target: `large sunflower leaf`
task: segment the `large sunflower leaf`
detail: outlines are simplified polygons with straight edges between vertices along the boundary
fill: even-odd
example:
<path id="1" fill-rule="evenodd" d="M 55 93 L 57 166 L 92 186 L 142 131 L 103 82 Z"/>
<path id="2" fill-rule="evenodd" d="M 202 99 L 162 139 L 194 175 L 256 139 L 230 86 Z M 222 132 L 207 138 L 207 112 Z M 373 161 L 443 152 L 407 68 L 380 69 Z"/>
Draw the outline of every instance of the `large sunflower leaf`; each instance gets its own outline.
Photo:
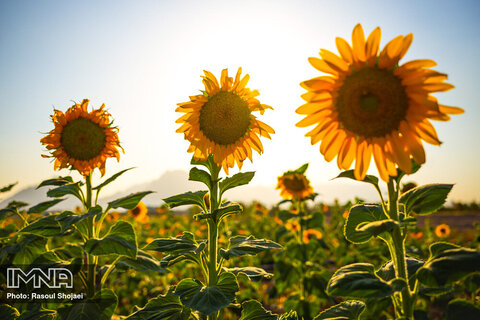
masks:
<path id="1" fill-rule="evenodd" d="M 235 294 L 239 289 L 235 276 L 229 272 L 220 274 L 216 286 L 204 286 L 200 281 L 189 278 L 181 280 L 175 289 L 174 294 L 180 297 L 182 304 L 194 310 L 196 310 L 208 315 L 215 313 L 227 306 L 235 300 Z"/>
<path id="2" fill-rule="evenodd" d="M 275 242 L 270 240 L 264 239 L 256 239 L 255 237 L 251 236 L 246 237 L 242 236 L 237 236 L 230 239 L 230 247 L 228 250 L 222 249 L 220 250 L 220 254 L 223 258 L 227 260 L 232 257 L 236 257 L 244 255 L 255 255 L 263 251 L 274 249 L 280 249 L 283 247 Z"/>
<path id="3" fill-rule="evenodd" d="M 112 208 L 119 208 L 130 209 L 128 210 L 134 209 L 143 198 L 147 195 L 153 193 L 153 191 L 143 191 L 145 192 L 140 192 L 131 194 L 108 203 L 108 205 Z"/>
<path id="4" fill-rule="evenodd" d="M 142 320 L 146 319 L 151 320 L 189 320 L 191 312 L 189 308 L 182 305 L 179 298 L 170 292 L 169 291 L 166 295 L 162 295 L 148 301 L 148 302 L 145 306 L 129 316 L 124 320 Z"/>
<path id="5" fill-rule="evenodd" d="M 241 316 L 239 320 L 275 320 L 279 317 L 263 308 L 260 302 L 253 300 L 249 300 L 242 303 L 242 309 Z"/>
<path id="6" fill-rule="evenodd" d="M 351 207 L 344 229 L 344 234 L 347 239 L 348 240 L 353 243 L 363 243 L 368 241 L 373 236 L 377 236 L 383 232 L 388 230 L 396 224 L 392 220 L 388 220 L 381 205 L 373 204 L 358 204 Z M 379 224 L 375 224 L 368 226 L 368 223 L 379 222 Z"/>
<path id="7" fill-rule="evenodd" d="M 188 192 L 163 199 L 163 200 L 170 208 L 174 208 L 179 206 L 188 205 L 196 205 L 203 208 L 204 204 L 204 196 L 209 192 L 207 191 L 199 191 L 195 192 Z"/>
<path id="8" fill-rule="evenodd" d="M 365 308 L 365 303 L 361 301 L 353 300 L 349 300 L 336 305 L 320 313 L 314 320 L 358 320 L 361 314 Z"/>
<path id="9" fill-rule="evenodd" d="M 255 172 L 239 172 L 231 177 L 227 177 L 221 181 L 219 185 L 220 189 L 220 195 L 221 195 L 228 190 L 238 186 L 245 185 L 249 183 L 253 178 L 255 174 Z"/>
<path id="10" fill-rule="evenodd" d="M 125 221 L 119 221 L 113 225 L 104 237 L 100 239 L 89 239 L 85 244 L 85 250 L 91 254 L 96 255 L 102 255 L 113 254 L 124 255 L 135 259 L 137 255 L 137 240 L 135 232 L 132 225 Z"/>
<path id="11" fill-rule="evenodd" d="M 400 197 L 399 202 L 405 205 L 405 209 L 407 214 L 411 212 L 415 212 L 417 214 L 428 214 L 432 213 L 441 208 L 444 204 L 448 195 L 452 188 L 454 184 L 431 184 L 414 188 L 406 192 Z"/>

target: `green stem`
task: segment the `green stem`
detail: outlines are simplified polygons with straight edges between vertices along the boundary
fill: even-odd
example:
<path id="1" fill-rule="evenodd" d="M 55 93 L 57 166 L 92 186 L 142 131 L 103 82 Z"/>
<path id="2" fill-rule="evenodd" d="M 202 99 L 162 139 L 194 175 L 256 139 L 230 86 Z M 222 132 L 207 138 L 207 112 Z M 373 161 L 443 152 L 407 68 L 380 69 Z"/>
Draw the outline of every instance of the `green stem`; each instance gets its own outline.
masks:
<path id="1" fill-rule="evenodd" d="M 100 289 L 103 287 L 108 277 L 113 270 L 117 262 L 120 260 L 121 256 L 118 256 L 112 263 L 108 268 L 105 273 L 102 277 L 100 285 Z"/>
<path id="2" fill-rule="evenodd" d="M 218 276 L 220 271 L 217 272 L 217 258 L 218 236 L 218 223 L 215 216 L 212 218 L 208 219 L 208 258 L 209 256 L 208 265 L 208 286 L 211 287 L 217 285 Z M 218 176 L 221 168 L 215 166 L 211 173 L 212 183 L 212 187 L 210 190 L 210 208 L 212 215 L 218 208 L 221 202 L 221 199 L 219 193 L 219 181 Z M 217 320 L 217 313 L 208 316 L 208 320 Z"/>
<path id="3" fill-rule="evenodd" d="M 396 278 L 400 278 L 405 280 L 407 284 L 407 288 L 401 292 L 401 313 L 404 318 L 413 320 L 413 311 L 414 303 L 408 282 L 408 274 L 405 251 L 405 239 L 402 235 L 399 226 L 392 231 L 392 243 L 389 247 L 392 256 L 392 260 L 394 263 Z M 398 205 L 398 188 L 395 188 L 393 179 L 390 179 L 388 184 L 389 206 L 389 214 L 390 218 L 399 222 Z"/>
<path id="4" fill-rule="evenodd" d="M 87 297 L 91 298 L 95 295 L 96 275 L 96 266 L 97 258 L 89 253 L 87 256 L 88 266 L 87 283 L 88 287 L 87 292 Z M 86 196 L 85 207 L 87 212 L 89 211 L 92 205 L 92 192 L 91 173 L 85 177 L 86 181 Z M 88 239 L 92 239 L 95 235 L 94 217 L 89 217 L 88 220 L 88 236 L 87 234 Z"/>
<path id="5" fill-rule="evenodd" d="M 28 224 L 29 226 L 29 224 L 26 218 L 19 212 L 18 207 L 17 209 L 16 207 L 14 212 L 20 217 L 23 222 L 23 227 L 26 227 Z"/>

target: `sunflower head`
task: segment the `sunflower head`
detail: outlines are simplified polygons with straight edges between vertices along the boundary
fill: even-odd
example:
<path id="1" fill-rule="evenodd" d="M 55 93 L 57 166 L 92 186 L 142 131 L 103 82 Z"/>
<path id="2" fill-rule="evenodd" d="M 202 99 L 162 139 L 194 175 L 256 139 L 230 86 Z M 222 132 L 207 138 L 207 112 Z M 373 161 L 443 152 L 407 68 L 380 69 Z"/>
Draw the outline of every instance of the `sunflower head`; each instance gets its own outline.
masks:
<path id="1" fill-rule="evenodd" d="M 313 229 L 308 229 L 303 232 L 303 242 L 306 244 L 310 242 L 311 240 L 316 239 L 318 239 L 316 240 L 322 239 L 323 236 L 321 232 L 317 230 Z"/>
<path id="2" fill-rule="evenodd" d="M 287 222 L 285 225 L 285 228 L 293 232 L 298 232 L 300 229 L 300 225 L 298 221 L 296 220 L 292 220 L 291 222 Z"/>
<path id="3" fill-rule="evenodd" d="M 263 146 L 259 138 L 261 136 L 269 138 L 275 132 L 271 127 L 257 119 L 252 113 L 259 111 L 262 115 L 266 109 L 273 109 L 269 106 L 260 103 L 257 97 L 260 93 L 256 90 L 251 90 L 245 87 L 249 79 L 248 74 L 241 78 L 241 68 L 239 68 L 235 78 L 228 77 L 228 70 L 224 69 L 221 74 L 220 83 L 212 73 L 204 70 L 203 82 L 205 89 L 204 94 L 191 96 L 189 102 L 179 103 L 176 111 L 186 113 L 175 122 L 183 124 L 176 132 L 184 133 L 185 139 L 191 142 L 187 151 L 193 153 L 194 160 L 206 160 L 210 154 L 213 154 L 213 160 L 219 166 L 223 167 L 224 171 L 228 174 L 228 169 L 234 167 L 235 163 L 241 168 L 244 160 L 248 158 L 252 161 L 252 149 L 261 154 L 263 150 Z"/>
<path id="4" fill-rule="evenodd" d="M 136 207 L 132 209 L 128 210 L 128 214 L 132 216 L 136 221 L 140 222 L 144 222 L 148 221 L 148 209 L 146 205 L 142 202 L 140 201 Z"/>
<path id="5" fill-rule="evenodd" d="M 435 231 L 434 232 L 437 237 L 445 238 L 449 236 L 451 232 L 449 225 L 445 224 L 440 224 L 435 227 Z"/>
<path id="6" fill-rule="evenodd" d="M 295 111 L 299 114 L 306 116 L 296 125 L 300 127 L 316 126 L 305 135 L 310 137 L 312 145 L 321 142 L 320 151 L 328 162 L 337 157 L 337 164 L 340 169 L 348 170 L 355 159 L 354 175 L 356 179 L 363 180 L 369 167 L 372 156 L 382 179 L 388 182 L 390 176 L 397 176 L 397 167 L 406 173 L 412 173 L 412 160 L 421 165 L 426 161 L 422 140 L 437 145 L 441 143 L 430 120 L 446 121 L 450 119 L 449 114 L 460 114 L 464 111 L 460 108 L 441 105 L 430 93 L 450 90 L 454 86 L 445 82 L 448 75 L 429 69 L 437 64 L 431 60 L 414 60 L 399 66 L 399 61 L 406 53 L 413 39 L 413 35 L 397 36 L 379 52 L 381 30 L 377 26 L 366 39 L 362 27 L 359 23 L 353 30 L 352 45 L 342 38 L 336 38 L 336 43 L 340 56 L 327 50 L 320 50 L 320 58 L 308 58 L 311 65 L 318 70 L 327 74 L 302 82 L 301 86 L 308 91 L 301 97 L 307 102 Z"/>
<path id="7" fill-rule="evenodd" d="M 54 109 L 54 114 L 51 116 L 54 127 L 48 134 L 39 141 L 50 151 L 50 155 L 42 155 L 42 157 L 49 157 L 54 158 L 54 170 L 72 167 L 85 176 L 89 175 L 97 167 L 103 176 L 105 173 L 105 165 L 107 158 L 114 157 L 119 161 L 120 157 L 119 149 L 123 150 L 120 144 L 117 132 L 118 128 L 112 126 L 111 116 L 105 109 L 104 103 L 100 108 L 88 112 L 87 107 L 90 100 L 84 99 L 81 104 L 75 104 L 64 113 L 59 110 Z"/>
<path id="8" fill-rule="evenodd" d="M 282 176 L 278 177 L 278 181 L 276 189 L 280 189 L 280 193 L 283 198 L 287 200 L 295 200 L 293 201 L 303 200 L 312 196 L 314 193 L 309 181 L 304 174 L 309 164 L 305 164 L 296 170 L 285 172 Z"/>

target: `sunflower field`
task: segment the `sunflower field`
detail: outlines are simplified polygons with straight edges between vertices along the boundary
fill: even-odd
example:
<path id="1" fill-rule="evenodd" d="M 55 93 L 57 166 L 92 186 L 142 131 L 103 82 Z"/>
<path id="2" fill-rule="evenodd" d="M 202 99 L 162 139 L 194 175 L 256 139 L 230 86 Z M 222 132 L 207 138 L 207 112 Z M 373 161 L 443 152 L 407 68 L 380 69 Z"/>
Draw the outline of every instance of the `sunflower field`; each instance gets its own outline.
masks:
<path id="1" fill-rule="evenodd" d="M 304 117 L 295 125 L 300 128 L 313 127 L 306 135 L 329 163 L 336 158 L 339 171 L 335 179 L 349 179 L 378 192 L 378 201 L 371 203 L 354 197 L 348 202 L 320 203 L 308 177 L 308 162 L 279 174 L 275 187 L 283 200 L 271 207 L 260 202 L 242 203 L 229 200 L 229 190 L 249 184 L 256 172 L 242 170 L 243 162 L 265 152 L 260 138 L 274 139 L 275 130 L 260 119 L 265 112 L 274 112 L 274 107 L 259 102 L 259 92 L 247 86 L 250 78 L 239 68 L 233 78 L 225 68 L 218 78 L 210 71 L 204 71 L 202 92 L 177 105 L 178 131 L 190 143 L 185 156 L 192 160 L 188 179 L 197 182 L 204 190 L 169 195 L 159 207 L 147 207 L 142 200 L 153 191 L 141 190 L 100 205 L 98 199 L 121 175 L 132 173 L 131 168 L 114 173 L 108 172 L 106 162 L 110 157 L 120 161 L 123 151 L 119 137 L 120 131 L 104 104 L 90 111 L 88 98 L 64 111 L 55 109 L 51 117 L 53 127 L 40 141 L 46 150 L 42 157 L 52 159 L 54 170 L 75 171 L 82 177 L 78 181 L 69 174 L 42 181 L 38 186 L 51 200 L 35 204 L 13 201 L 0 210 L 0 319 L 79 319 L 234 320 L 416 319 L 480 319 L 480 225 L 474 212 L 467 227 L 455 223 L 469 210 L 478 212 L 478 207 L 444 206 L 455 182 L 419 185 L 402 180 L 420 170 L 426 159 L 423 143 L 441 145 L 431 120 L 448 121 L 450 116 L 463 113 L 464 109 L 440 104 L 432 94 L 452 89 L 445 74 L 432 69 L 437 63 L 427 59 L 400 63 L 413 41 L 412 34 L 397 36 L 380 49 L 381 30 L 377 27 L 366 37 L 360 23 L 353 30 L 351 43 L 336 37 L 338 54 L 322 49 L 319 56 L 307 59 L 320 75 L 299 84 L 307 91 L 301 96 L 306 102 L 295 110 Z M 78 207 L 59 212 L 50 209 L 68 197 L 77 200 Z M 371 164 L 377 168 L 378 176 L 366 174 Z M 13 184 L 1 188 L 1 192 L 11 191 Z M 239 168 L 238 174 L 228 173 L 231 168 Z"/>

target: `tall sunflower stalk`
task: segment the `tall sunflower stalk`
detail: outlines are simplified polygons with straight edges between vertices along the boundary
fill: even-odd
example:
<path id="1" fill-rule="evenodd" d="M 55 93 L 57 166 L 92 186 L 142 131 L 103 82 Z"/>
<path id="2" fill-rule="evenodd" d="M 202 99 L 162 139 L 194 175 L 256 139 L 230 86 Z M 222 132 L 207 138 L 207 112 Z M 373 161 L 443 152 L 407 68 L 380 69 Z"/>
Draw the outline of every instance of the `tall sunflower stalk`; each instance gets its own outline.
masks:
<path id="1" fill-rule="evenodd" d="M 399 36 L 390 41 L 383 50 L 379 51 L 381 29 L 376 27 L 366 39 L 362 27 L 359 23 L 352 32 L 352 45 L 340 37 L 335 39 L 340 56 L 323 48 L 320 52 L 321 59 L 310 57 L 309 61 L 317 70 L 329 74 L 300 83 L 308 92 L 301 96 L 307 102 L 295 111 L 306 116 L 296 125 L 300 127 L 315 125 L 314 129 L 307 133 L 313 144 L 320 142 L 320 151 L 328 162 L 337 157 L 337 166 L 345 171 L 337 177 L 345 177 L 372 184 L 380 195 L 381 204 L 359 204 L 351 208 L 344 229 L 345 238 L 354 243 L 364 243 L 375 237 L 382 239 L 389 248 L 391 260 L 378 269 L 368 263 L 358 263 L 341 267 L 330 279 L 327 290 L 331 295 L 349 298 L 368 300 L 368 304 L 385 297 L 391 297 L 397 319 L 413 320 L 418 294 L 421 287 L 444 287 L 480 268 L 479 252 L 445 243 L 435 243 L 430 248 L 430 259 L 423 261 L 406 255 L 405 244 L 408 229 L 417 223 L 413 214 L 431 214 L 443 205 L 453 185 L 447 184 L 436 184 L 421 186 L 400 194 L 400 181 L 404 175 L 415 173 L 426 160 L 422 140 L 437 146 L 441 143 L 430 120 L 448 121 L 451 114 L 464 113 L 461 108 L 442 105 L 430 93 L 450 90 L 454 86 L 446 83 L 447 75 L 431 69 L 436 63 L 429 59 L 415 60 L 399 65 L 400 60 L 408 50 L 413 40 L 413 35 Z M 332 308 L 327 312 L 342 316 L 346 309 L 358 318 L 365 308 L 365 302 L 352 299 Z M 367 174 L 372 157 L 382 180 L 387 183 L 389 198 L 385 201 L 380 190 L 378 178 Z M 355 159 L 354 170 L 349 169 Z"/>
<path id="2" fill-rule="evenodd" d="M 203 183 L 208 190 L 193 192 L 189 192 L 164 199 L 170 208 L 186 205 L 195 205 L 202 211 L 193 218 L 205 222 L 208 226 L 206 238 L 197 240 L 191 232 L 184 232 L 180 237 L 156 239 L 146 246 L 144 250 L 152 250 L 164 253 L 161 263 L 166 267 L 170 267 L 180 261 L 188 260 L 198 265 L 204 278 L 200 280 L 191 278 L 183 279 L 165 295 L 156 298 L 156 303 L 152 300 L 143 309 L 131 316 L 138 317 L 150 314 L 158 301 L 165 308 L 175 305 L 178 311 L 174 314 L 184 319 L 191 317 L 213 320 L 223 318 L 224 309 L 235 302 L 235 296 L 239 289 L 237 278 L 243 276 L 251 281 L 274 276 L 259 267 L 225 267 L 226 262 L 235 257 L 246 255 L 253 255 L 266 250 L 282 248 L 276 242 L 263 239 L 257 239 L 253 236 L 235 236 L 229 239 L 227 248 L 219 248 L 218 240 L 222 222 L 227 223 L 226 217 L 243 212 L 241 204 L 225 200 L 223 196 L 226 191 L 237 186 L 249 184 L 255 172 L 241 172 L 228 177 L 229 169 L 237 165 L 240 170 L 246 158 L 252 159 L 252 149 L 262 154 L 263 148 L 259 136 L 270 138 L 273 129 L 256 118 L 251 112 L 258 111 L 262 114 L 271 107 L 261 104 L 256 98 L 258 91 L 246 88 L 249 76 L 242 77 L 240 68 L 234 79 L 228 76 L 226 68 L 221 74 L 220 83 L 212 73 L 206 71 L 203 80 L 205 87 L 204 94 L 190 97 L 190 102 L 180 103 L 176 111 L 186 113 L 176 121 L 183 124 L 176 132 L 184 133 L 185 139 L 191 142 L 187 152 L 193 153 L 192 166 L 189 175 L 190 180 Z M 219 177 L 223 168 L 226 177 Z M 196 166 L 205 167 L 206 171 Z"/>

